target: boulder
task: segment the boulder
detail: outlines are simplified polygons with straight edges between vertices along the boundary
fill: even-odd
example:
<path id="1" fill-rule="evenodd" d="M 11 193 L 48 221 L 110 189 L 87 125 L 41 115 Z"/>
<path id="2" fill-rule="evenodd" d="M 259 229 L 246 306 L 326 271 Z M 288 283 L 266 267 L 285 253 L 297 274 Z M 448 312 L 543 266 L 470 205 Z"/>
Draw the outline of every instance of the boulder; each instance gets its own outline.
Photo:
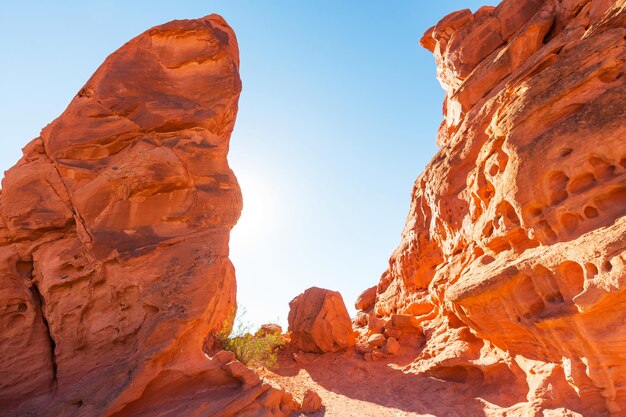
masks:
<path id="1" fill-rule="evenodd" d="M 400 345 L 396 338 L 392 337 L 389 337 L 386 341 L 386 342 L 382 349 L 385 354 L 391 355 L 395 355 L 399 352 L 400 346 Z"/>
<path id="2" fill-rule="evenodd" d="M 355 339 L 352 328 L 352 323 L 340 293 L 322 288 L 313 287 L 308 289 L 290 302 L 290 311 L 288 316 L 289 330 L 291 337 L 291 344 L 294 348 L 307 352 L 316 353 L 335 352 L 347 349 L 355 345 Z"/>
<path id="3" fill-rule="evenodd" d="M 366 311 L 370 309 L 375 303 L 376 297 L 377 286 L 374 286 L 362 292 L 358 297 L 355 303 L 355 308 L 360 311 Z"/>
<path id="4" fill-rule="evenodd" d="M 314 413 L 320 410 L 322 406 L 322 400 L 318 393 L 311 389 L 307 389 L 304 394 L 301 410 L 303 414 L 309 414 Z"/>
<path id="5" fill-rule="evenodd" d="M 380 347 L 384 346 L 387 340 L 384 335 L 380 334 L 374 334 L 369 337 L 367 341 L 367 345 L 371 347 Z"/>
<path id="6" fill-rule="evenodd" d="M 387 319 L 382 319 L 370 314 L 369 316 L 368 314 L 368 331 L 371 333 L 383 333 L 385 328 L 389 326 L 386 326 L 386 325 L 388 321 Z"/>

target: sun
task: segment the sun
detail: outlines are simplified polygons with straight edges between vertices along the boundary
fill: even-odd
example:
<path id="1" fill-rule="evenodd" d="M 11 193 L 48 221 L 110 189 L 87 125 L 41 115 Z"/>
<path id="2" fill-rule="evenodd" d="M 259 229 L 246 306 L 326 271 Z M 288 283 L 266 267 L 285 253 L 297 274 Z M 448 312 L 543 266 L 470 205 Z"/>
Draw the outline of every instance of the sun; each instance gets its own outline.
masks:
<path id="1" fill-rule="evenodd" d="M 254 172 L 243 170 L 238 170 L 236 175 L 242 192 L 243 202 L 243 209 L 239 220 L 231 233 L 231 247 L 237 248 L 240 245 L 248 246 L 261 239 L 270 232 L 276 223 L 278 209 L 276 192 L 271 182 L 265 176 L 258 172 Z"/>

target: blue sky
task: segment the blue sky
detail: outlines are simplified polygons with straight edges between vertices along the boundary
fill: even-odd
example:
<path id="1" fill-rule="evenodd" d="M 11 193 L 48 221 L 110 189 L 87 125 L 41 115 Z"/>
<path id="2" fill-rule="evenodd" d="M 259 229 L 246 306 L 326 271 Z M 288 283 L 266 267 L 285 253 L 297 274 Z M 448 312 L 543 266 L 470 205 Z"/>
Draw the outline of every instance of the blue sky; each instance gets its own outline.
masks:
<path id="1" fill-rule="evenodd" d="M 289 300 L 312 285 L 341 291 L 349 308 L 360 291 L 376 284 L 399 240 L 408 209 L 412 183 L 436 151 L 435 135 L 441 119 L 443 93 L 436 80 L 433 56 L 417 44 L 423 32 L 449 12 L 498 2 L 467 0 L 430 2 L 401 0 L 391 2 L 354 0 L 333 1 L 239 0 L 192 1 L 28 1 L 14 2 L 0 1 L 0 46 L 3 57 L 0 73 L 2 137 L 0 141 L 0 168 L 5 171 L 19 159 L 22 147 L 59 114 L 108 54 L 136 35 L 153 26 L 174 19 L 199 17 L 219 12 L 236 31 L 240 45 L 243 91 L 229 159 L 244 192 L 244 213 L 232 236 L 231 257 L 237 270 L 239 302 L 247 308 L 247 320 L 257 324 L 277 320 L 286 325 Z"/>

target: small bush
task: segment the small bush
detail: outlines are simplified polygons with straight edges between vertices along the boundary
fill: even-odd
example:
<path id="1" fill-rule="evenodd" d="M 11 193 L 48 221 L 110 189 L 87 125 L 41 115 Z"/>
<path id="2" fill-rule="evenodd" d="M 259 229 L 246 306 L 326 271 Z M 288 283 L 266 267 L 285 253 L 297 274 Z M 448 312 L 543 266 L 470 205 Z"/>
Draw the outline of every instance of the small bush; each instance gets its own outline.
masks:
<path id="1" fill-rule="evenodd" d="M 243 319 L 246 313 L 245 309 L 241 308 L 239 315 L 236 315 L 236 309 L 233 310 L 228 320 L 226 320 L 222 329 L 218 334 L 217 338 L 222 349 L 233 352 L 238 360 L 247 366 L 272 368 L 276 366 L 278 355 L 278 349 L 286 342 L 282 334 L 278 333 L 255 336 L 251 334 L 252 325 Z"/>

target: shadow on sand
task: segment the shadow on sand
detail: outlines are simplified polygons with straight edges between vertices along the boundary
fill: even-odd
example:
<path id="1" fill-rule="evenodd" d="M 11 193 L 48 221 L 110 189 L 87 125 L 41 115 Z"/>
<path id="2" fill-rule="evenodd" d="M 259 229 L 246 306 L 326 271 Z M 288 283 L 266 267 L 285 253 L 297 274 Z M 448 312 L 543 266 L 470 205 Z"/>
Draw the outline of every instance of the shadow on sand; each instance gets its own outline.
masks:
<path id="1" fill-rule="evenodd" d="M 517 403 L 526 401 L 527 387 L 502 385 L 497 387 L 489 386 L 471 380 L 464 382 L 440 379 L 412 373 L 403 372 L 402 368 L 409 365 L 414 357 L 408 355 L 378 362 L 366 362 L 354 353 L 307 355 L 308 364 L 297 364 L 289 358 L 283 359 L 279 370 L 273 371 L 278 375 L 291 378 L 304 369 L 315 382 L 328 391 L 353 399 L 373 403 L 388 408 L 396 409 L 401 412 L 442 417 L 485 417 L 486 400 L 498 407 L 506 408 Z M 325 409 L 310 416 L 320 417 L 325 415 Z M 506 403 L 502 403 L 502 397 L 507 397 Z"/>

